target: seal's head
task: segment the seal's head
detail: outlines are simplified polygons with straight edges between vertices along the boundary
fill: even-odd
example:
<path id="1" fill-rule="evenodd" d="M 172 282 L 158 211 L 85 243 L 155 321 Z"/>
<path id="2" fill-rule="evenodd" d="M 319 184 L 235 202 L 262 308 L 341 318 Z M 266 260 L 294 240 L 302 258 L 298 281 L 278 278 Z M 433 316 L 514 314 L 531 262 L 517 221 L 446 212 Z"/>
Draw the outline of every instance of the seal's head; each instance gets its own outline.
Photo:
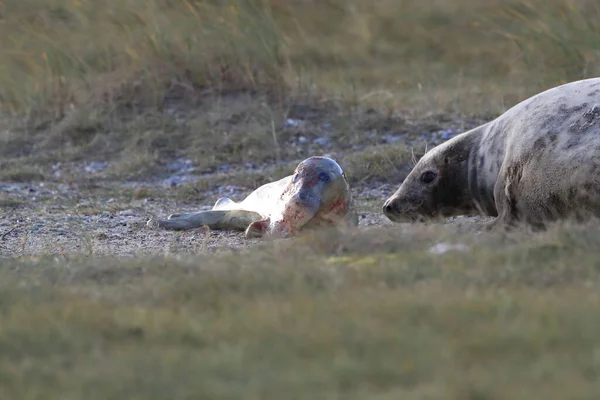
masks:
<path id="1" fill-rule="evenodd" d="M 314 156 L 303 161 L 298 165 L 281 195 L 276 208 L 269 219 L 252 223 L 246 231 L 246 236 L 253 237 L 266 235 L 270 236 L 283 237 L 291 236 L 306 225 L 329 223 L 335 224 L 346 217 L 351 207 L 351 198 L 350 189 L 344 173 L 338 163 L 331 158 L 320 156 Z"/>
<path id="2" fill-rule="evenodd" d="M 468 183 L 469 151 L 462 142 L 456 137 L 430 150 L 420 159 L 396 192 L 386 200 L 383 206 L 383 213 L 391 220 L 395 222 L 412 221 L 442 217 L 447 217 L 464 214 L 473 211 L 473 206 L 469 194 Z"/>

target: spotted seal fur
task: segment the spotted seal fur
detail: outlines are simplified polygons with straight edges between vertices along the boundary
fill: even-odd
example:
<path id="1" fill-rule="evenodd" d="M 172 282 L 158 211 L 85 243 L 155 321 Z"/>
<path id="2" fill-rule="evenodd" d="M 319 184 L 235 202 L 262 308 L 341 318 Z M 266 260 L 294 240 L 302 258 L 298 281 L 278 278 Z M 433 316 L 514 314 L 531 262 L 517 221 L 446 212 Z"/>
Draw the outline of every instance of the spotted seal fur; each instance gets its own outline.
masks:
<path id="1" fill-rule="evenodd" d="M 205 226 L 218 230 L 244 230 L 247 238 L 268 236 L 273 237 L 287 237 L 295 235 L 300 230 L 322 226 L 357 226 L 358 218 L 353 202 L 349 185 L 342 169 L 335 160 L 327 157 L 315 156 L 306 159 L 299 164 L 292 175 L 259 187 L 239 203 L 225 197 L 217 200 L 212 210 L 192 213 L 171 214 L 166 220 L 148 221 L 148 225 L 173 230 L 187 230 Z"/>
<path id="2" fill-rule="evenodd" d="M 506 226 L 525 225 L 536 228 L 544 228 L 549 222 L 567 219 L 581 220 L 600 216 L 600 78 L 592 78 L 565 84 L 549 89 L 520 102 L 492 121 L 461 134 L 433 148 L 422 157 L 398 189 L 383 205 L 383 213 L 392 221 L 475 214 L 496 217 L 491 226 Z"/>

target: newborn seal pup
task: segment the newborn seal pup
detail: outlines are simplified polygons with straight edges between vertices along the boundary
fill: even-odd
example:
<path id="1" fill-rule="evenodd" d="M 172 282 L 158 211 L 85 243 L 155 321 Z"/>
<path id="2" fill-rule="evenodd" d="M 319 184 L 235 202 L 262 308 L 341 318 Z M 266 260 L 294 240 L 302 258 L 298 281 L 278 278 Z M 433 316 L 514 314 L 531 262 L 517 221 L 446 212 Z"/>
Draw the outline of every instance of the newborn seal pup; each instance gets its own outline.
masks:
<path id="1" fill-rule="evenodd" d="M 507 227 L 523 225 L 542 230 L 549 222 L 567 219 L 579 221 L 600 216 L 600 78 L 593 78 L 569 83 L 544 91 L 519 103 L 492 121 L 457 136 L 433 148 L 422 157 L 395 193 L 383 204 L 383 213 L 393 221 L 475 214 L 496 217 L 491 225 Z"/>
<path id="2" fill-rule="evenodd" d="M 354 207 L 349 185 L 341 168 L 332 158 L 315 156 L 302 161 L 295 170 L 294 174 L 259 187 L 239 203 L 225 197 L 218 199 L 212 210 L 192 213 L 171 214 L 167 220 L 148 221 L 148 226 L 157 226 L 164 229 L 187 230 L 205 226 L 218 230 L 245 230 L 246 238 L 253 238 L 266 236 L 275 237 L 287 237 L 292 236 L 302 229 L 313 228 L 321 226 L 358 226 L 358 216 Z"/>

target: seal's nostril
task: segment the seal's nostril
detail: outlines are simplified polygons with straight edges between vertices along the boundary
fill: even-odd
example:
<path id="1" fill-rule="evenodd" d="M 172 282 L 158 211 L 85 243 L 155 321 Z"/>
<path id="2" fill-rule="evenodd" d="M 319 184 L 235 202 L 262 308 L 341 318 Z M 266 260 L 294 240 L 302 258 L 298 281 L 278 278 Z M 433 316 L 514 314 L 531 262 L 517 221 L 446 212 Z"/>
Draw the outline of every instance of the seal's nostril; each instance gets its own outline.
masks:
<path id="1" fill-rule="evenodd" d="M 384 213 L 391 213 L 393 209 L 391 205 L 391 201 L 390 203 L 389 201 L 384 204 L 383 209 Z"/>

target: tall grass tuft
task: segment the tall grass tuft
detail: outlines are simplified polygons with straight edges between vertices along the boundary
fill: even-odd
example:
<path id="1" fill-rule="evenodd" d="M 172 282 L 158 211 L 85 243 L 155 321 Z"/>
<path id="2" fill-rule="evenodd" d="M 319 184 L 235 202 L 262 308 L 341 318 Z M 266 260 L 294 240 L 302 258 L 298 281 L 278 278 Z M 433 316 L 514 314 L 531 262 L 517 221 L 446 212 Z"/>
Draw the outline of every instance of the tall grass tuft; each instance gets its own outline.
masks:
<path id="1" fill-rule="evenodd" d="M 42 112 L 57 117 L 63 116 L 74 104 L 102 102 L 154 106 L 161 109 L 165 100 L 182 94 L 199 97 L 203 94 L 245 90 L 260 90 L 283 97 L 298 89 L 315 88 L 331 97 L 386 89 L 395 95 L 394 106 L 456 107 L 459 99 L 464 112 L 481 107 L 512 103 L 556 83 L 598 74 L 600 7 L 594 0 L 492 0 L 485 2 L 470 0 L 439 1 L 435 0 L 226 0 L 220 1 L 194 0 L 5 0 L 1 8 L 0 37 L 4 38 L 0 56 L 0 105 L 4 111 L 35 116 Z"/>
<path id="2" fill-rule="evenodd" d="M 223 2 L 151 0 L 147 1 L 118 1 L 98 2 L 91 0 L 8 0 L 4 6 L 6 18 L 0 26 L 0 36 L 7 38 L 0 56 L 0 100 L 4 108 L 14 111 L 52 110 L 55 115 L 63 116 L 70 104 L 90 101 L 152 99 L 159 107 L 164 91 L 177 85 L 192 91 L 204 88 L 223 91 L 265 87 L 277 89 L 281 83 L 283 67 L 283 39 L 271 15 L 268 1 L 227 1 Z"/>
<path id="3" fill-rule="evenodd" d="M 529 0 L 513 2 L 501 8 L 497 21 L 501 35 L 513 43 L 518 50 L 519 59 L 527 69 L 533 79 L 539 79 L 541 85 L 548 86 L 584 78 L 597 76 L 600 72 L 600 4 L 591 1 L 577 0 L 547 1 Z"/>

